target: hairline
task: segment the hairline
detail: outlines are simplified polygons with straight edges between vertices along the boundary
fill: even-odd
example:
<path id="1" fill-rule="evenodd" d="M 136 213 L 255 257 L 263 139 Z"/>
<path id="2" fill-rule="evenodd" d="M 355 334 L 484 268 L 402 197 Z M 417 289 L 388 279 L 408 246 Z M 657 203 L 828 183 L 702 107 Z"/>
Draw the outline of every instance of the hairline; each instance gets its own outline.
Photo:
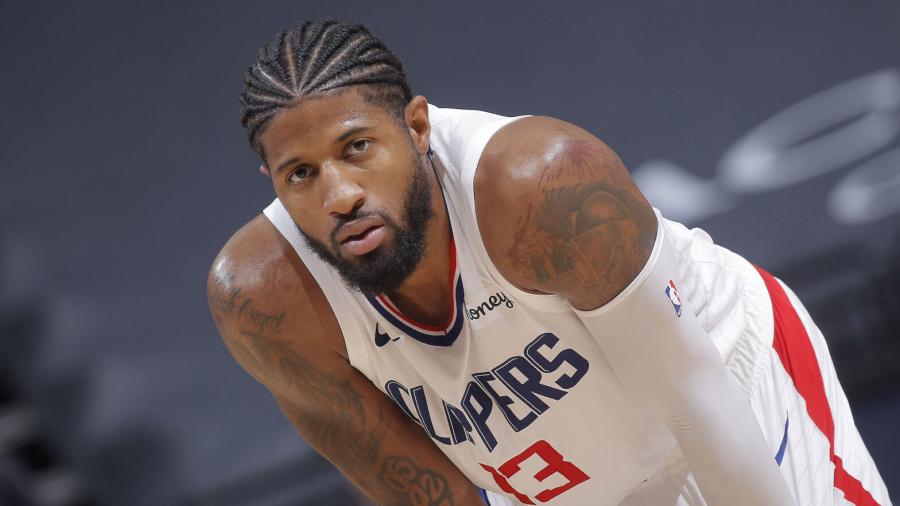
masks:
<path id="1" fill-rule="evenodd" d="M 411 101 L 411 97 L 406 96 L 404 88 L 400 84 L 388 83 L 359 83 L 309 93 L 296 97 L 275 112 L 256 133 L 253 147 L 265 166 L 269 167 L 260 139 L 277 116 L 283 112 L 294 107 L 305 100 L 314 100 L 339 95 L 356 89 L 363 101 L 373 106 L 378 107 L 386 112 L 401 129 L 406 127 L 404 111 L 406 106 Z M 405 100 L 405 104 L 398 109 L 388 102 L 390 101 L 380 99 L 378 92 L 372 92 L 372 88 L 395 88 L 398 95 Z"/>

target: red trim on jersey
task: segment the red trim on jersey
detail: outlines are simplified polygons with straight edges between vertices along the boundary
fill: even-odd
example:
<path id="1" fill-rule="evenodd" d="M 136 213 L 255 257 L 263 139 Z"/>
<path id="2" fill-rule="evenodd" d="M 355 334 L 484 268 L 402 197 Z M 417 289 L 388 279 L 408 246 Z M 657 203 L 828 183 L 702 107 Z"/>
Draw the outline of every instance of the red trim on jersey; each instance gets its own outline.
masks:
<path id="1" fill-rule="evenodd" d="M 803 324 L 786 293 L 776 279 L 769 273 L 757 267 L 766 285 L 772 301 L 774 317 L 774 337 L 773 346 L 779 356 L 784 367 L 792 379 L 796 389 L 805 400 L 808 414 L 815 424 L 828 440 L 830 458 L 834 465 L 834 486 L 843 492 L 847 501 L 859 506 L 879 505 L 864 487 L 859 480 L 849 474 L 843 467 L 842 459 L 834 453 L 834 422 L 814 348 Z"/>
<path id="2" fill-rule="evenodd" d="M 405 315 L 384 295 L 378 295 L 376 298 L 390 311 L 398 318 L 410 325 L 426 331 L 437 332 L 447 332 L 452 327 L 456 317 L 456 307 L 457 307 L 455 294 L 456 268 L 456 253 L 455 242 L 451 236 L 450 247 L 449 278 L 449 293 L 448 300 L 451 306 L 451 311 L 447 321 L 443 327 L 439 327 L 418 322 Z"/>

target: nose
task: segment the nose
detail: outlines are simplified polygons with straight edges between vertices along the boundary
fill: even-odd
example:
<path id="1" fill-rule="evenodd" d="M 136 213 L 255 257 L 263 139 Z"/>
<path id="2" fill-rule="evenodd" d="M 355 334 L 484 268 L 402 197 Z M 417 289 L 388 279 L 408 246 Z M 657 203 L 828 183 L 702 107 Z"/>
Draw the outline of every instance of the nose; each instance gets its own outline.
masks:
<path id="1" fill-rule="evenodd" d="M 365 191 L 353 178 L 348 169 L 338 164 L 326 164 L 321 167 L 321 179 L 325 186 L 324 210 L 331 216 L 342 216 L 350 214 L 363 205 L 365 198 Z"/>

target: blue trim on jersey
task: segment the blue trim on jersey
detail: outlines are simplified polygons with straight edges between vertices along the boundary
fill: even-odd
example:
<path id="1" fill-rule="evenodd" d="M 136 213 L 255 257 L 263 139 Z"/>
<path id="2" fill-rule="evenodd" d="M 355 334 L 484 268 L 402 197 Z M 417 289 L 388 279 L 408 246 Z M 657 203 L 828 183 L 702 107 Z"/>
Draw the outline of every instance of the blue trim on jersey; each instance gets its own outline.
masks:
<path id="1" fill-rule="evenodd" d="M 491 506 L 485 490 L 480 488 L 478 488 L 479 493 L 484 502 L 486 506 Z"/>
<path id="2" fill-rule="evenodd" d="M 778 465 L 781 465 L 786 450 L 788 438 L 788 432 L 789 418 L 786 418 L 784 429 L 784 434 L 778 451 L 775 457 L 775 459 Z"/>
<path id="3" fill-rule="evenodd" d="M 366 298 L 374 309 L 391 324 L 412 338 L 429 345 L 447 347 L 452 345 L 460 334 L 465 320 L 464 307 L 464 289 L 461 277 L 457 274 L 455 292 L 455 318 L 451 327 L 440 334 L 427 334 L 403 321 L 388 310 L 373 296 L 365 293 Z"/>

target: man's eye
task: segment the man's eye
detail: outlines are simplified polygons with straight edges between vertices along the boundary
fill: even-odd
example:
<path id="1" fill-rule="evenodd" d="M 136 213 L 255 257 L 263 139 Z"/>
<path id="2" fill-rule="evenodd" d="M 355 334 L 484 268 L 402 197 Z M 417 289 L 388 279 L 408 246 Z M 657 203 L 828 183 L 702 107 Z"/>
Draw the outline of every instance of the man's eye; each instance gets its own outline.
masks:
<path id="1" fill-rule="evenodd" d="M 359 139 L 349 144 L 347 151 L 348 156 L 351 156 L 363 153 L 368 149 L 372 141 L 368 139 Z"/>
<path id="2" fill-rule="evenodd" d="M 299 183 L 309 175 L 309 169 L 306 167 L 299 167 L 290 173 L 288 180 L 291 183 Z"/>

